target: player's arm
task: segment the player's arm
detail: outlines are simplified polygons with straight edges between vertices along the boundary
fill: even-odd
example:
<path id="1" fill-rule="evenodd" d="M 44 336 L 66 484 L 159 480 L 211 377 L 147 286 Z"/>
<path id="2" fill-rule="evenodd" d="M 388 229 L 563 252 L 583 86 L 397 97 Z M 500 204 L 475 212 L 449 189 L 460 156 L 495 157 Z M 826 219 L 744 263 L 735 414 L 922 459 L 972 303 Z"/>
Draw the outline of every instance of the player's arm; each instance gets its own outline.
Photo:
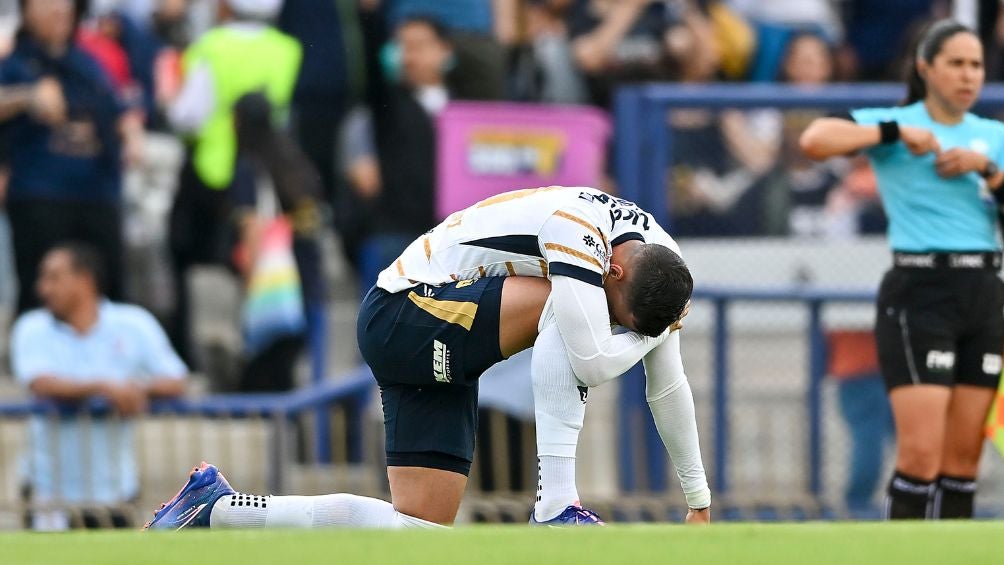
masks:
<path id="1" fill-rule="evenodd" d="M 710 523 L 711 494 L 701 456 L 693 395 L 683 367 L 680 351 L 680 332 L 672 332 L 664 342 L 656 347 L 643 358 L 646 376 L 646 398 L 661 438 L 675 468 L 690 509 L 687 518 L 688 523 Z"/>
<path id="2" fill-rule="evenodd" d="M 937 140 L 929 130 L 917 127 L 901 125 L 893 119 L 874 121 L 867 118 L 874 114 L 863 114 L 867 117 L 861 121 L 849 115 L 842 117 L 824 117 L 815 119 L 802 134 L 799 140 L 800 148 L 807 157 L 814 160 L 824 160 L 832 157 L 849 155 L 882 144 L 889 144 L 902 141 L 913 154 L 920 155 L 930 152 L 937 152 L 941 149 Z"/>
<path id="3" fill-rule="evenodd" d="M 538 237 L 542 251 L 547 262 L 552 286 L 550 298 L 552 312 L 576 377 L 586 386 L 596 386 L 620 376 L 638 362 L 649 351 L 664 340 L 665 336 L 650 338 L 634 332 L 614 333 L 611 327 L 611 318 L 604 288 L 604 254 L 609 252 L 606 235 L 600 229 L 600 225 L 610 220 L 603 215 L 607 212 L 584 201 L 557 211 L 542 227 Z"/>
<path id="4" fill-rule="evenodd" d="M 606 298 L 603 288 L 569 276 L 553 275 L 551 297 L 555 319 L 575 375 L 586 386 L 594 387 L 620 376 L 633 366 L 655 347 L 667 339 L 668 331 L 657 337 L 649 337 L 630 331 L 614 334 L 611 327 Z"/>

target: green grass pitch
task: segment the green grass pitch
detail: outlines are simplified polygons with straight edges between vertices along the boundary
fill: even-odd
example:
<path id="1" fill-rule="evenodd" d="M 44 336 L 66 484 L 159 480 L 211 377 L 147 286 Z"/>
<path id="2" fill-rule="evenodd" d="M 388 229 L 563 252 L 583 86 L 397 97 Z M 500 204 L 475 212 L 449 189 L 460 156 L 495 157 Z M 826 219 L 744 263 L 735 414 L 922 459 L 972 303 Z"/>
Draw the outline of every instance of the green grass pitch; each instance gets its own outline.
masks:
<path id="1" fill-rule="evenodd" d="M 801 564 L 812 565 L 839 564 L 979 565 L 1004 562 L 1004 522 L 932 523 L 718 524 L 704 529 L 674 525 L 628 525 L 599 528 L 550 529 L 521 526 L 468 526 L 449 531 L 191 531 L 176 533 L 102 532 L 77 532 L 62 534 L 0 533 L 0 561 L 3 565 L 96 564 L 299 565 L 316 564 L 427 564 L 444 565 L 533 564 L 576 565 L 587 563 L 645 565 L 651 563 L 769 565 Z"/>

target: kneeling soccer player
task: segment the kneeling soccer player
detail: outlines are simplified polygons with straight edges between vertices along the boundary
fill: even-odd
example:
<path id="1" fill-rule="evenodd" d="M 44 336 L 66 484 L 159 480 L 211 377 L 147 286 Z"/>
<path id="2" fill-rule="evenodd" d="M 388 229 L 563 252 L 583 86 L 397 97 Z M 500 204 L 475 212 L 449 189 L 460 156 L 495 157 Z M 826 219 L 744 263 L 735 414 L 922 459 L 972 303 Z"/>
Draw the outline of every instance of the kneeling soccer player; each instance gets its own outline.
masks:
<path id="1" fill-rule="evenodd" d="M 550 187 L 502 193 L 456 213 L 413 243 L 382 274 L 361 305 L 357 326 L 359 346 L 380 387 L 385 421 L 388 474 L 392 502 L 346 494 L 315 496 L 255 496 L 235 493 L 215 467 L 204 463 L 193 471 L 186 486 L 157 512 L 147 528 L 218 527 L 433 527 L 454 523 L 473 457 L 477 417 L 478 378 L 488 367 L 531 346 L 540 469 L 539 495 L 530 523 L 583 524 L 603 523 L 594 513 L 579 506 L 574 481 L 575 449 L 585 410 L 578 386 L 597 386 L 620 375 L 644 359 L 649 405 L 679 476 L 690 507 L 688 522 L 709 522 L 711 498 L 700 454 L 692 394 L 683 371 L 676 329 L 688 306 L 694 283 L 674 241 L 638 206 L 591 188 Z"/>

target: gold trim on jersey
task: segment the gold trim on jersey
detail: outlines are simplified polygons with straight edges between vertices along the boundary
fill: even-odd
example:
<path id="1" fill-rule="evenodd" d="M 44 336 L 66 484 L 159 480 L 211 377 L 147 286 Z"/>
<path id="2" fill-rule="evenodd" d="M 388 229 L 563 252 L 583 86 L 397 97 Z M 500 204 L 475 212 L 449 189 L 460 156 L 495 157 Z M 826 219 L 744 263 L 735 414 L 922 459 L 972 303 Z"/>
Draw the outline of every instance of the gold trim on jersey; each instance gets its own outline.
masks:
<path id="1" fill-rule="evenodd" d="M 427 261 L 431 261 L 431 256 L 432 252 L 430 240 L 428 236 L 426 236 L 423 241 L 424 249 L 425 254 L 427 258 Z"/>
<path id="2" fill-rule="evenodd" d="M 605 241 L 605 238 L 598 228 L 581 218 L 572 214 L 559 210 L 552 215 L 554 215 L 572 221 L 581 225 Z"/>
<path id="3" fill-rule="evenodd" d="M 483 278 L 487 276 L 486 270 L 484 266 L 478 266 L 479 275 Z"/>
<path id="4" fill-rule="evenodd" d="M 517 190 L 508 192 L 488 198 L 474 205 L 478 208 L 489 206 L 496 204 L 502 203 L 532 195 L 538 192 L 552 191 L 565 188 L 561 186 L 552 186 L 546 187 Z"/>
<path id="5" fill-rule="evenodd" d="M 595 258 L 585 253 L 557 243 L 545 243 L 545 249 L 554 250 L 570 255 L 594 265 L 602 271 L 604 266 Z"/>
<path id="6" fill-rule="evenodd" d="M 542 271 L 542 277 L 547 278 L 549 274 L 548 263 L 543 260 L 539 260 L 539 265 Z"/>
<path id="7" fill-rule="evenodd" d="M 478 303 L 468 302 L 438 300 L 434 298 L 420 296 L 414 291 L 410 291 L 408 297 L 415 305 L 435 317 L 446 322 L 460 325 L 470 332 L 478 307 Z"/>
<path id="8" fill-rule="evenodd" d="M 516 270 L 512 262 L 506 260 L 505 264 L 507 271 L 510 276 L 515 276 L 516 274 Z"/>
<path id="9" fill-rule="evenodd" d="M 400 257 L 396 260 L 395 264 L 398 274 L 398 275 L 403 277 L 405 273 L 404 274 L 403 262 L 401 258 Z"/>

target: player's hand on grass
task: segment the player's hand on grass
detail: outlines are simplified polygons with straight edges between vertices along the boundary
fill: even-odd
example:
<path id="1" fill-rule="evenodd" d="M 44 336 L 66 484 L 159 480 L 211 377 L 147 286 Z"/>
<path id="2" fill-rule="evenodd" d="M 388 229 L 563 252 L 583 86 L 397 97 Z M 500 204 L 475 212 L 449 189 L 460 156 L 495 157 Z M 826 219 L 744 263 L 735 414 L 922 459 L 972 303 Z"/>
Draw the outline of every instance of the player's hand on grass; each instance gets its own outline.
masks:
<path id="1" fill-rule="evenodd" d="M 948 178 L 971 172 L 981 172 L 987 169 L 988 159 L 985 155 L 971 150 L 960 148 L 954 148 L 938 154 L 935 163 L 936 169 L 938 174 L 943 177 Z"/>
<path id="2" fill-rule="evenodd" d="M 689 509 L 685 521 L 686 524 L 711 524 L 711 514 L 710 507 L 699 510 L 695 509 Z"/>
<path id="3" fill-rule="evenodd" d="M 900 138 L 910 152 L 915 155 L 919 156 L 931 152 L 938 153 L 940 150 L 940 145 L 936 138 L 930 130 L 912 126 L 899 126 Z"/>

